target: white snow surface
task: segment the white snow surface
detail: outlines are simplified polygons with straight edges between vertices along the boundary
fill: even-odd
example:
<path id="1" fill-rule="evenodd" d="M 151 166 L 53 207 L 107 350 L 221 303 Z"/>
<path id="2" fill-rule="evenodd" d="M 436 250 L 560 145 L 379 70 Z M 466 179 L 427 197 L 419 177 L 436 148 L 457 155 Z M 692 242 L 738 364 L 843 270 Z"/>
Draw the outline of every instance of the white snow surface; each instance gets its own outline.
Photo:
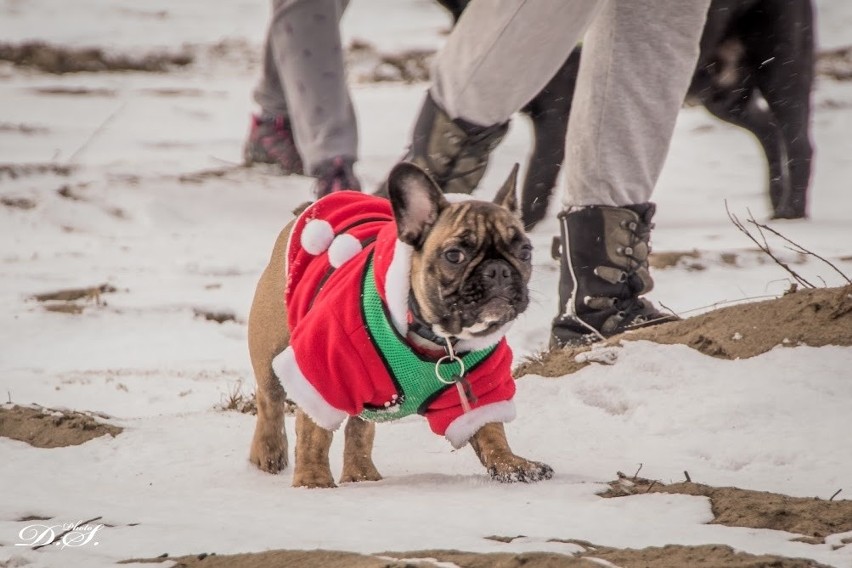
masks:
<path id="1" fill-rule="evenodd" d="M 33 39 L 137 54 L 185 45 L 242 44 L 253 57 L 208 57 L 188 68 L 165 74 L 132 73 L 47 75 L 0 64 L 0 124 L 38 126 L 47 132 L 28 134 L 0 128 L 0 163 L 50 163 L 74 166 L 71 175 L 0 177 L 0 197 L 34 199 L 34 209 L 0 207 L 0 392 L 3 402 L 104 413 L 125 432 L 74 447 L 42 449 L 0 438 L 0 566 L 109 566 L 131 557 L 320 548 L 366 552 L 442 548 L 476 551 L 576 551 L 578 546 L 548 541 L 571 538 L 620 548 L 719 542 L 747 552 L 810 558 L 834 566 L 852 566 L 852 546 L 833 535 L 823 546 L 793 542 L 794 534 L 714 525 L 706 498 L 657 494 L 610 500 L 595 496 L 619 470 L 666 482 L 683 480 L 685 470 L 698 482 L 824 498 L 851 495 L 852 348 L 781 347 L 749 360 L 719 361 L 682 346 L 629 343 L 619 352 L 616 365 L 595 364 L 559 380 L 528 376 L 518 382 L 518 418 L 507 427 L 513 450 L 554 466 L 554 479 L 536 484 L 501 485 L 490 480 L 469 448 L 454 451 L 418 417 L 379 426 L 374 457 L 385 480 L 324 490 L 293 489 L 291 468 L 278 475 L 262 474 L 246 460 L 255 418 L 216 409 L 231 390 L 253 390 L 245 324 L 254 288 L 279 230 L 311 193 L 311 179 L 236 169 L 192 183 L 180 176 L 239 163 L 269 8 L 264 2 L 151 1 L 140 5 L 100 0 L 0 0 L 0 37 L 11 42 Z M 763 157 L 751 135 L 710 117 L 702 108 L 683 110 L 655 199 L 658 204 L 655 251 L 697 250 L 707 265 L 706 270 L 658 269 L 652 298 L 687 316 L 726 303 L 778 296 L 790 285 L 790 276 L 758 252 L 727 219 L 724 200 L 737 216 L 767 220 Z M 819 78 L 814 95 L 815 171 L 809 220 L 771 223 L 785 235 L 852 274 L 852 145 L 852 84 Z M 375 187 L 402 153 L 427 85 L 354 84 L 353 92 L 362 138 L 358 172 L 366 188 Z M 440 46 L 450 18 L 429 0 L 358 0 L 343 19 L 345 37 L 366 39 L 384 50 Z M 557 263 L 549 258 L 550 239 L 556 233 L 555 202 L 550 217 L 531 233 L 535 250 L 531 306 L 508 334 L 517 359 L 545 348 L 556 301 Z M 27 525 L 72 523 L 96 517 L 105 525 L 86 546 L 33 549 L 18 545 Z M 32 294 L 106 282 L 119 289 L 78 315 L 48 312 L 30 298 Z M 528 123 L 520 116 L 493 158 L 479 195 L 490 198 L 515 162 L 525 163 L 530 141 Z M 819 40 L 827 48 L 851 44 L 852 2 L 818 0 Z M 772 242 L 800 273 L 820 284 L 841 285 L 842 277 L 816 258 L 799 256 Z M 218 324 L 193 315 L 196 308 L 234 313 L 236 321 Z M 94 89 L 89 96 L 40 92 L 55 87 Z M 333 472 L 341 470 L 341 435 L 330 453 Z M 487 535 L 524 536 L 507 543 L 484 539 Z M 56 191 L 66 184 L 80 200 L 64 198 Z M 735 265 L 721 261 L 722 253 L 738 253 Z M 50 521 L 20 521 L 31 514 Z"/>

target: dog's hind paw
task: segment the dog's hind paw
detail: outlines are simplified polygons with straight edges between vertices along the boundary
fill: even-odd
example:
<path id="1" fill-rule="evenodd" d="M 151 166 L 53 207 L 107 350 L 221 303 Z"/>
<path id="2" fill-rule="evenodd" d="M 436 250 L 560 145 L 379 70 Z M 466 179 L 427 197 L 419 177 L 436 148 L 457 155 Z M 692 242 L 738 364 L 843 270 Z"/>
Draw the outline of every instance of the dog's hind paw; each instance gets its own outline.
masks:
<path id="1" fill-rule="evenodd" d="M 276 474 L 286 468 L 288 464 L 286 441 L 282 443 L 278 442 L 273 449 L 267 444 L 253 444 L 251 450 L 249 460 L 261 470 L 269 473 Z"/>
<path id="2" fill-rule="evenodd" d="M 521 461 L 525 463 L 500 464 L 490 466 L 488 469 L 491 478 L 502 483 L 514 483 L 521 482 L 528 483 L 551 479 L 553 475 L 553 469 L 547 464 L 525 460 Z"/>

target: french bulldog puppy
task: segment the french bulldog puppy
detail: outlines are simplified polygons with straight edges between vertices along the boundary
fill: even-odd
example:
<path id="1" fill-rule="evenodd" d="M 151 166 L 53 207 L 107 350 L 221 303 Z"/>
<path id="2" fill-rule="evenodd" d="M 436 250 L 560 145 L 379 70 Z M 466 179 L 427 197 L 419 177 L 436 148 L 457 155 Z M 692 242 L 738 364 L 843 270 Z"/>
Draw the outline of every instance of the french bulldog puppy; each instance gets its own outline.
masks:
<path id="1" fill-rule="evenodd" d="M 435 433 L 445 436 L 456 449 L 469 443 L 493 479 L 505 482 L 544 480 L 553 476 L 550 466 L 514 455 L 507 441 L 503 424 L 513 419 L 515 385 L 510 373 L 511 355 L 504 336 L 511 323 L 528 305 L 527 285 L 531 274 L 531 248 L 518 215 L 515 193 L 517 166 L 492 203 L 446 197 L 423 170 L 405 161 L 394 168 L 388 179 L 389 200 L 354 192 L 336 192 L 310 205 L 280 232 L 269 263 L 259 281 L 249 317 L 249 348 L 257 385 L 257 421 L 249 459 L 262 470 L 275 473 L 288 466 L 288 447 L 284 424 L 285 395 L 297 404 L 294 487 L 335 487 L 328 457 L 333 432 L 346 420 L 342 482 L 382 479 L 371 458 L 376 423 L 417 413 L 424 416 Z"/>

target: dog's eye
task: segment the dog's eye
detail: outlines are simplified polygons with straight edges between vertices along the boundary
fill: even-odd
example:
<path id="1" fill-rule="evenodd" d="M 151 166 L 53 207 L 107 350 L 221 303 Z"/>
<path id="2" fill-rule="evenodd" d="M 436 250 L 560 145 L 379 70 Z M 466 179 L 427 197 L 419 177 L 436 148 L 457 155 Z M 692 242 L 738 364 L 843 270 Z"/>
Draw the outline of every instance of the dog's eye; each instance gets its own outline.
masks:
<path id="1" fill-rule="evenodd" d="M 531 260 L 532 256 L 532 249 L 531 245 L 527 244 L 520 249 L 518 254 L 518 258 L 522 261 L 527 262 Z"/>
<path id="2" fill-rule="evenodd" d="M 444 256 L 449 263 L 457 264 L 461 263 L 465 258 L 464 254 L 460 249 L 453 248 L 445 251 Z"/>

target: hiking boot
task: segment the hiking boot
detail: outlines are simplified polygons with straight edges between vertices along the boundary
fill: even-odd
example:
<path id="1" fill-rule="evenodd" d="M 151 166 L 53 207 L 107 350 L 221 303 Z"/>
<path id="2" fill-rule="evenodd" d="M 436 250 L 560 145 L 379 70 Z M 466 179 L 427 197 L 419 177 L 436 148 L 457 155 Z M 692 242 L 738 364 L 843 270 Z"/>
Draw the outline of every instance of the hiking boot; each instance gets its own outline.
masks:
<path id="1" fill-rule="evenodd" d="M 508 122 L 488 127 L 479 126 L 460 119 L 452 120 L 433 100 L 431 95 L 427 95 L 413 131 L 412 144 L 403 160 L 412 162 L 427 171 L 445 193 L 461 193 L 470 194 L 477 186 L 485 171 L 489 155 L 498 145 L 508 130 Z M 380 195 L 387 196 L 386 183 L 376 192 Z"/>
<path id="2" fill-rule="evenodd" d="M 353 167 L 354 160 L 350 158 L 337 157 L 321 164 L 317 167 L 315 176 L 317 179 L 315 187 L 315 193 L 317 198 L 340 191 L 361 191 L 361 187 L 357 178 L 354 174 Z"/>
<path id="3" fill-rule="evenodd" d="M 247 167 L 255 163 L 265 163 L 278 165 L 283 175 L 295 174 L 300 175 L 304 173 L 302 160 L 296 147 L 289 119 L 285 116 L 252 115 L 250 133 L 243 150 L 244 163 Z"/>
<path id="4" fill-rule="evenodd" d="M 648 264 L 650 234 L 655 207 L 653 202 L 623 207 L 590 206 L 562 212 L 558 215 L 561 232 L 561 243 L 556 255 L 560 261 L 559 301 L 561 313 L 552 321 L 551 347 L 589 343 L 635 328 L 676 320 L 676 316 L 659 312 L 651 303 L 640 296 L 651 291 L 653 284 Z"/>

